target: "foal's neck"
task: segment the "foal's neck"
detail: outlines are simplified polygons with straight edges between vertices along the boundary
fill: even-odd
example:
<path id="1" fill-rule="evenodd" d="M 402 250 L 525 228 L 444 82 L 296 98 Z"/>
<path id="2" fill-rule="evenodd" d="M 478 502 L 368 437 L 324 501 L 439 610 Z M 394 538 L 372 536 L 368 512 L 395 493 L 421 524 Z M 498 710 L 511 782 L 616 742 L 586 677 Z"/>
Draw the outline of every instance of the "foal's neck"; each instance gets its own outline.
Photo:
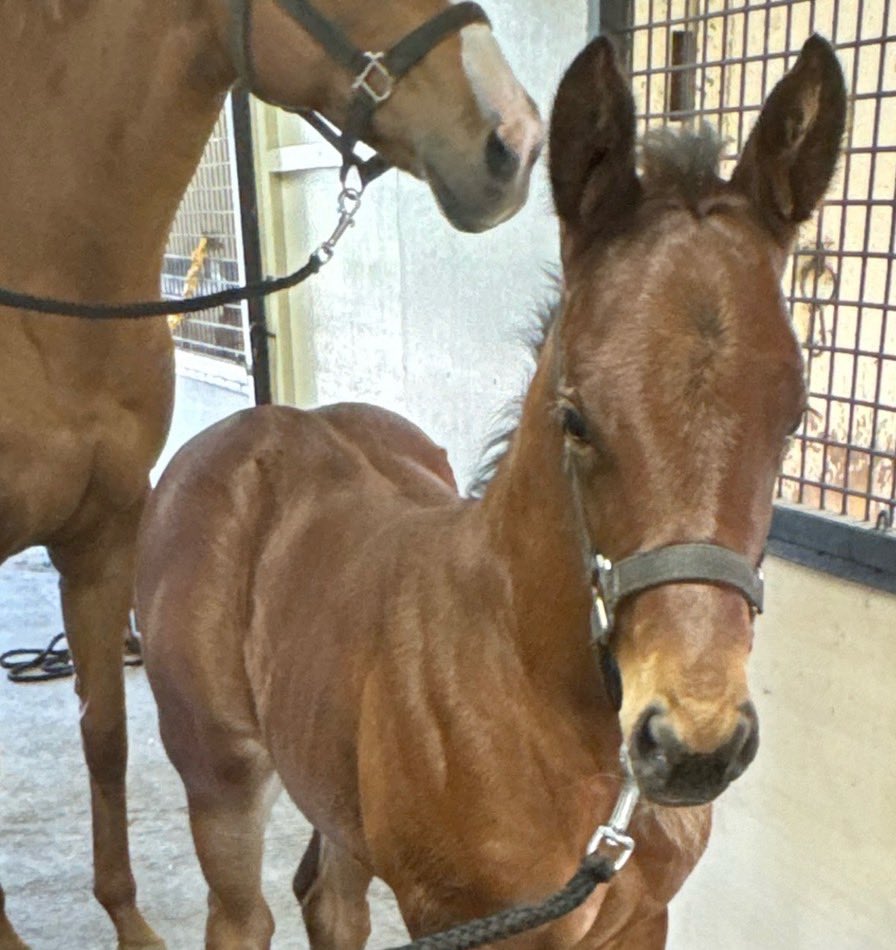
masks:
<path id="1" fill-rule="evenodd" d="M 0 137 L 0 165 L 4 170 L 4 188 L 0 196 L 2 276 L 29 291 L 112 299 L 156 293 L 161 259 L 173 215 L 200 158 L 231 78 L 225 55 L 212 24 L 204 19 L 204 5 L 178 0 L 148 5 L 138 0 L 88 0 L 58 4 L 59 16 L 55 19 L 42 1 L 23 4 L 25 12 L 8 3 L 0 7 L 0 81 L 5 93 L 0 102 L 0 127 L 16 132 Z"/>
<path id="2" fill-rule="evenodd" d="M 593 685 L 593 661 L 589 644 L 590 593 L 587 544 L 571 478 L 564 469 L 564 441 L 554 410 L 555 390 L 551 360 L 545 355 L 526 397 L 522 418 L 511 447 L 486 492 L 482 503 L 496 557 L 509 568 L 513 586 L 513 610 L 520 651 L 531 670 L 570 682 Z"/>

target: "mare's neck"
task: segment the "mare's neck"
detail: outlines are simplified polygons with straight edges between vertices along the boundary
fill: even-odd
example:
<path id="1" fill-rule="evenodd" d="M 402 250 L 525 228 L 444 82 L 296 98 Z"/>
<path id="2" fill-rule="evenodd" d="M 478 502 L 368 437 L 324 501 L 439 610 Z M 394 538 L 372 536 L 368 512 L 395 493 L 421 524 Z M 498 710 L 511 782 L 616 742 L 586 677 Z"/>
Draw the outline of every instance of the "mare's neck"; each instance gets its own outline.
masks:
<path id="1" fill-rule="evenodd" d="M 205 4 L 176 0 L 150 4 L 137 0 L 62 0 L 58 20 L 46 12 L 53 4 L 31 1 L 0 6 L 0 126 L 9 132 L 0 138 L 0 166 L 5 177 L 0 195 L 0 273 L 4 281 L 32 292 L 115 300 L 156 294 L 162 254 L 175 211 L 200 158 L 232 76 L 214 25 L 205 19 Z"/>
<path id="2" fill-rule="evenodd" d="M 576 690 L 594 691 L 597 675 L 589 643 L 590 592 L 587 543 L 571 477 L 565 470 L 563 435 L 555 411 L 556 388 L 549 340 L 526 398 L 522 418 L 511 447 L 488 488 L 482 503 L 495 556 L 509 569 L 513 591 L 512 611 L 520 655 L 533 675 L 562 680 Z"/>

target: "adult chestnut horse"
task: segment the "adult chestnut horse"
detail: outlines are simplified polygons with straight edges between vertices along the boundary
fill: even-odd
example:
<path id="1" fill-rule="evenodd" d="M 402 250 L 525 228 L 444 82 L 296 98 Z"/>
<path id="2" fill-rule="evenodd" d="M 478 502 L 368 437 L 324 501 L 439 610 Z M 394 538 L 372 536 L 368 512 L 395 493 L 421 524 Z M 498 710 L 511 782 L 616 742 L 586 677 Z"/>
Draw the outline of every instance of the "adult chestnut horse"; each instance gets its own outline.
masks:
<path id="1" fill-rule="evenodd" d="M 39 295 L 111 303 L 158 296 L 161 259 L 171 221 L 237 70 L 234 60 L 250 65 L 254 91 L 269 100 L 316 109 L 338 124 L 365 90 L 352 91 L 353 75 L 306 31 L 309 4 L 295 0 L 9 0 L 0 4 L 0 180 L 0 285 Z M 172 343 L 164 319 L 94 324 L 0 309 L 0 560 L 30 545 L 45 544 L 59 571 L 66 633 L 76 661 L 84 746 L 90 773 L 93 805 L 96 895 L 112 917 L 122 946 L 145 946 L 157 941 L 137 911 L 127 849 L 124 776 L 126 751 L 120 640 L 131 601 L 136 530 L 152 467 L 166 436 L 173 399 Z M 450 220 L 461 229 L 483 230 L 511 216 L 525 200 L 531 166 L 540 146 L 543 129 L 533 105 L 508 68 L 481 11 L 461 23 L 444 0 L 407 0 L 378 3 L 320 0 L 316 10 L 361 50 L 389 50 L 423 24 L 451 22 L 438 38 L 422 37 L 428 49 L 375 110 L 364 136 L 392 162 L 426 179 Z M 0 890 L 0 948 L 20 946 L 4 913 Z M 383 70 L 375 68 L 368 81 L 378 97 L 386 91 Z"/>
<path id="2" fill-rule="evenodd" d="M 845 120 L 842 73 L 828 43 L 814 36 L 767 102 L 730 182 L 717 177 L 719 143 L 707 133 L 647 140 L 641 177 L 636 173 L 633 100 L 606 40 L 596 40 L 579 55 L 562 80 L 552 115 L 550 172 L 560 224 L 564 282 L 561 303 L 546 333 L 519 424 L 480 501 L 459 499 L 443 453 L 409 422 L 372 406 L 338 405 L 307 412 L 281 407 L 245 411 L 203 432 L 174 459 L 148 505 L 138 568 L 138 604 L 164 744 L 186 786 L 194 842 L 210 891 L 207 946 L 267 948 L 274 926 L 259 886 L 264 823 L 278 778 L 317 831 L 295 881 L 313 947 L 360 948 L 369 933 L 367 886 L 375 874 L 392 887 L 410 932 L 415 936 L 553 892 L 570 878 L 619 791 L 618 749 L 624 738 L 645 803 L 635 814 L 635 855 L 614 880 L 572 915 L 512 942 L 515 947 L 659 948 L 665 945 L 668 904 L 708 841 L 711 800 L 749 765 L 759 740 L 745 673 L 775 479 L 785 442 L 806 407 L 800 353 L 779 289 L 789 241 L 820 199 L 833 172 Z M 603 596 L 619 583 L 609 646 L 620 667 L 625 696 L 618 714 L 592 655 L 589 624 L 593 552 L 618 563 Z"/>

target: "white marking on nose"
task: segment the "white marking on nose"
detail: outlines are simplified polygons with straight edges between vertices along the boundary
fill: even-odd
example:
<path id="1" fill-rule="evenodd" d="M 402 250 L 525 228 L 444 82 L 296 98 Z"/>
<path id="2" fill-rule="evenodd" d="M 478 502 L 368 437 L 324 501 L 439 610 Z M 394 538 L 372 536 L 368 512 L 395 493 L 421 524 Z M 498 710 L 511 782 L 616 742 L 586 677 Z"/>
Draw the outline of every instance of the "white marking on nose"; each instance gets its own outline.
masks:
<path id="1" fill-rule="evenodd" d="M 540 148 L 544 138 L 544 128 L 538 113 L 524 89 L 514 75 L 489 27 L 483 24 L 473 24 L 461 29 L 462 63 L 483 118 L 494 127 L 504 143 L 519 155 L 523 174 L 528 173 L 529 160 L 534 150 Z"/>

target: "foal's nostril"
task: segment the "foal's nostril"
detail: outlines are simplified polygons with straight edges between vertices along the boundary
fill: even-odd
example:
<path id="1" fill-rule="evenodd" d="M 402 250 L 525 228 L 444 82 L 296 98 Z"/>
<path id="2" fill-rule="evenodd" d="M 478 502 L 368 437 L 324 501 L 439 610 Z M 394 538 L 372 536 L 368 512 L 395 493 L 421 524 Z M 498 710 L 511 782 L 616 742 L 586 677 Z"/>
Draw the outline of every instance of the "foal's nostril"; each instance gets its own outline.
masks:
<path id="1" fill-rule="evenodd" d="M 658 729 L 660 714 L 658 710 L 651 708 L 643 713 L 634 731 L 632 751 L 642 764 L 655 774 L 661 773 L 668 769 L 668 758 Z"/>
<path id="2" fill-rule="evenodd" d="M 741 720 L 732 742 L 730 763 L 726 772 L 726 780 L 730 782 L 737 778 L 743 773 L 753 760 L 758 750 L 759 739 L 758 718 L 752 702 L 747 701 L 741 707 Z"/>
<path id="3" fill-rule="evenodd" d="M 642 792 L 651 800 L 665 805 L 692 805 L 709 801 L 743 773 L 754 757 L 758 746 L 758 725 L 755 710 L 749 702 L 741 706 L 738 724 L 725 742 L 712 752 L 694 752 L 681 739 L 661 709 L 653 706 L 644 711 L 633 729 L 630 744 L 632 764 Z"/>
<path id="4" fill-rule="evenodd" d="M 499 180 L 507 181 L 513 178 L 520 168 L 520 157 L 501 137 L 497 130 L 493 130 L 489 135 L 486 142 L 486 165 L 491 175 Z"/>

